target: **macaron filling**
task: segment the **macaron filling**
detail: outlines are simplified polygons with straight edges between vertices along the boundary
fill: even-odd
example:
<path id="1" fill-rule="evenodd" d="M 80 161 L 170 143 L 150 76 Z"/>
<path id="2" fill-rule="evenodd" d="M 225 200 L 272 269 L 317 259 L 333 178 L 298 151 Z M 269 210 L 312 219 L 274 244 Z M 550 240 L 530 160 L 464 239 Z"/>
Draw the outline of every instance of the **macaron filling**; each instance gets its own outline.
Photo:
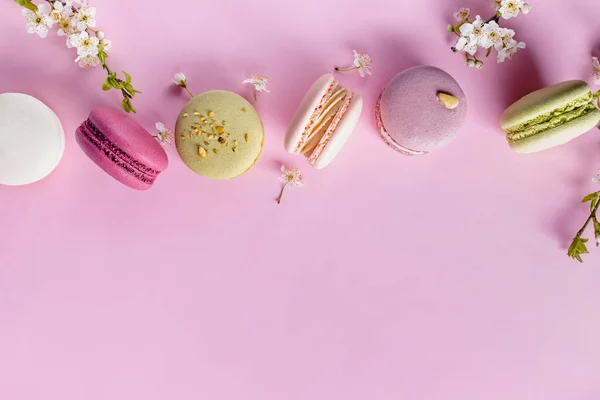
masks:
<path id="1" fill-rule="evenodd" d="M 160 172 L 148 167 L 132 157 L 127 153 L 122 150 L 112 142 L 88 119 L 78 128 L 88 141 L 95 147 L 103 153 L 117 165 L 144 183 L 153 184 L 155 180 Z"/>
<path id="2" fill-rule="evenodd" d="M 310 119 L 303 132 L 301 137 L 294 150 L 294 153 L 303 155 L 308 158 L 308 162 L 313 165 L 321 154 L 329 142 L 333 134 L 340 123 L 351 104 L 354 94 L 339 84 L 339 81 L 334 81 L 329 87 L 316 108 L 313 112 Z"/>
<path id="3" fill-rule="evenodd" d="M 395 150 L 402 153 L 406 155 L 424 155 L 428 152 L 422 151 L 412 150 L 398 144 L 389 134 L 385 127 L 382 117 L 381 112 L 381 108 L 380 104 L 383 93 L 379 97 L 376 106 L 376 111 L 375 113 L 376 117 L 376 121 L 379 133 L 386 143 Z"/>
<path id="4" fill-rule="evenodd" d="M 506 129 L 508 142 L 513 143 L 528 138 L 557 127 L 593 112 L 596 108 L 593 102 L 593 95 L 589 91 L 585 96 L 569 103 L 562 107 L 556 109 L 551 112 L 544 114 L 511 128 Z"/>

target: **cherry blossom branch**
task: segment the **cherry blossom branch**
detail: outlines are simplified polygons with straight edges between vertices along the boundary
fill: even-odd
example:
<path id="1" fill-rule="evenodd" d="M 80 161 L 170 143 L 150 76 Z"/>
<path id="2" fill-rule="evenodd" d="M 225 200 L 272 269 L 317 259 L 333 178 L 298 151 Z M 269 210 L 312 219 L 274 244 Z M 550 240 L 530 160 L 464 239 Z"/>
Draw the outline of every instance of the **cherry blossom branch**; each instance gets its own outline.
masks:
<path id="1" fill-rule="evenodd" d="M 600 190 L 587 196 L 581 201 L 584 203 L 590 202 L 590 213 L 583 226 L 577 233 L 568 249 L 568 256 L 581 262 L 583 262 L 581 255 L 589 253 L 586 244 L 590 239 L 585 238 L 581 238 L 590 223 L 593 222 L 594 228 L 594 234 L 597 246 L 600 246 L 600 223 L 597 217 L 597 213 L 600 207 Z M 599 177 L 595 177 L 596 181 L 600 181 Z"/>
<path id="2" fill-rule="evenodd" d="M 475 55 L 480 48 L 486 49 L 486 58 L 491 55 L 492 49 L 497 51 L 497 62 L 501 63 L 515 56 L 518 51 L 526 47 L 525 42 L 519 42 L 514 39 L 515 31 L 507 28 L 502 28 L 499 24 L 500 18 L 507 19 L 517 17 L 520 13 L 528 14 L 532 7 L 523 0 L 495 0 L 496 14 L 491 18 L 485 21 L 478 15 L 471 21 L 470 8 L 462 8 L 453 15 L 458 22 L 458 25 L 447 25 L 447 31 L 453 33 L 459 37 L 455 45 L 451 47 L 451 51 L 465 53 L 466 65 L 479 69 L 483 68 L 483 61 L 477 59 Z"/>
<path id="3" fill-rule="evenodd" d="M 120 77 L 108 67 L 106 60 L 108 59 L 108 52 L 112 44 L 105 36 L 103 32 L 96 29 L 96 8 L 89 5 L 85 0 L 44 0 L 49 6 L 49 12 L 45 3 L 36 5 L 30 0 L 13 0 L 23 8 L 23 14 L 27 20 L 27 32 L 37 34 L 42 38 L 46 37 L 50 28 L 57 26 L 58 35 L 67 37 L 67 47 L 76 48 L 78 56 L 75 61 L 82 67 L 94 67 L 100 64 L 108 75 L 102 86 L 103 90 L 107 91 L 112 89 L 119 90 L 123 96 L 122 107 L 126 112 L 136 112 L 131 101 L 140 92 L 133 87 L 131 76 L 123 70 L 123 77 Z"/>

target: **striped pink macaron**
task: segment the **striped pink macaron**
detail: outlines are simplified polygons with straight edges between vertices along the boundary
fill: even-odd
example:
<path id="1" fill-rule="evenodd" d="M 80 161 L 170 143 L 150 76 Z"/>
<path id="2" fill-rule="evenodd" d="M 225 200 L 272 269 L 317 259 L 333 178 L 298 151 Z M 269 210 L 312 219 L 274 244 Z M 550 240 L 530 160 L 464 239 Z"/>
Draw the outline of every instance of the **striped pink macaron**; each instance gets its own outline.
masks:
<path id="1" fill-rule="evenodd" d="M 317 80 L 308 91 L 301 103 L 287 131 L 285 141 L 285 147 L 288 152 L 305 156 L 309 163 L 317 169 L 323 168 L 330 164 L 343 148 L 352 134 L 361 114 L 363 101 L 361 96 L 345 88 L 330 74 L 326 74 Z"/>
<path id="2" fill-rule="evenodd" d="M 383 90 L 378 99 L 376 107 L 376 120 L 379 132 L 386 143 L 394 149 L 406 155 L 422 155 L 441 148 L 453 141 L 466 118 L 467 110 L 466 96 L 461 88 L 454 78 L 442 70 L 432 66 L 417 66 L 404 71 L 394 77 Z M 443 104 L 444 97 L 452 99 L 453 104 Z"/>
<path id="3" fill-rule="evenodd" d="M 76 139 L 79 145 L 86 155 L 102 169 L 116 180 L 133 189 L 142 190 L 149 189 L 154 183 L 158 175 L 168 167 L 168 158 L 162 146 L 153 138 L 149 132 L 130 118 L 117 110 L 105 108 L 100 108 L 92 111 L 89 116 L 76 131 Z"/>

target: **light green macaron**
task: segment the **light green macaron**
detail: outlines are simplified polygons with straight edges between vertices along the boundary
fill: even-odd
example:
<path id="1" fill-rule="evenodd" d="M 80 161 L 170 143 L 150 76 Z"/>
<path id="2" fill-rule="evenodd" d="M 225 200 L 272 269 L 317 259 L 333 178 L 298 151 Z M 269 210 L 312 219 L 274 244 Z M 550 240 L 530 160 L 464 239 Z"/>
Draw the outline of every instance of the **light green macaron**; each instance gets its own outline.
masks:
<path id="1" fill-rule="evenodd" d="M 242 97 L 232 92 L 218 90 L 205 92 L 195 97 L 187 103 L 178 116 L 175 130 L 177 151 L 185 164 L 193 171 L 202 176 L 214 179 L 226 180 L 235 178 L 249 171 L 259 160 L 264 144 L 264 130 L 262 122 L 258 114 L 252 105 Z"/>
<path id="2" fill-rule="evenodd" d="M 574 80 L 564 82 L 530 93 L 513 104 L 502 114 L 500 124 L 502 128 L 507 134 L 508 143 L 513 150 L 522 153 L 532 153 L 564 144 L 589 131 L 600 122 L 600 112 L 594 104 L 594 97 L 588 85 L 582 81 Z"/>

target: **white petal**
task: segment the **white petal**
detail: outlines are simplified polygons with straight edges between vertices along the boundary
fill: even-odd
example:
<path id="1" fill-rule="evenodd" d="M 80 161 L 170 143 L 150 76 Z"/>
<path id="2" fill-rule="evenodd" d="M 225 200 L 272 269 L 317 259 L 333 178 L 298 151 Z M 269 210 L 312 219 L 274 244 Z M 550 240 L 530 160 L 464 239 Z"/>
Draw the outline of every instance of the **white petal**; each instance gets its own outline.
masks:
<path id="1" fill-rule="evenodd" d="M 459 30 L 462 36 L 469 36 L 473 31 L 474 30 L 474 26 L 472 24 L 468 23 L 464 24 L 459 28 Z"/>
<path id="2" fill-rule="evenodd" d="M 460 51 L 463 51 L 468 42 L 467 38 L 463 37 L 460 37 L 455 46 L 456 49 Z"/>

